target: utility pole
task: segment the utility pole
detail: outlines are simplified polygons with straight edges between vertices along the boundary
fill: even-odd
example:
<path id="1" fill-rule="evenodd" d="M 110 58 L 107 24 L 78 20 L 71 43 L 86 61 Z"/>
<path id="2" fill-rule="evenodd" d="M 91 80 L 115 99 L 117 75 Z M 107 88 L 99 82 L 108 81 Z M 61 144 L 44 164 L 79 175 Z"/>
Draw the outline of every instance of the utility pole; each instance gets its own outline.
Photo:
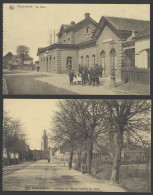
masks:
<path id="1" fill-rule="evenodd" d="M 54 30 L 54 45 L 55 43 L 55 28 Z"/>
<path id="2" fill-rule="evenodd" d="M 52 34 L 50 29 L 50 45 L 52 45 Z"/>

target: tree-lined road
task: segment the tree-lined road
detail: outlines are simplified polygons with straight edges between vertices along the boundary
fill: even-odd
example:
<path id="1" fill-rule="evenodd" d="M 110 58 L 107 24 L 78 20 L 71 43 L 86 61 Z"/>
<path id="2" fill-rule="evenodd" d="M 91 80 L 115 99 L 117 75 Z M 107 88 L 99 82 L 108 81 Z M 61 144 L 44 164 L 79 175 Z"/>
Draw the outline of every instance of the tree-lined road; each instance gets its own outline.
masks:
<path id="1" fill-rule="evenodd" d="M 99 180 L 87 174 L 82 174 L 81 172 L 71 169 L 73 170 L 68 170 L 68 167 L 64 165 L 63 161 L 56 160 L 52 158 L 50 163 L 49 163 L 45 160 L 41 160 L 33 163 L 29 163 L 25 166 L 22 166 L 22 164 L 18 165 L 14 165 L 6 167 L 4 167 L 3 174 L 3 191 L 90 191 L 113 192 L 126 192 L 126 190 L 122 189 L 120 186 L 116 185 L 109 184 L 108 182 Z M 17 166 L 19 166 L 19 169 L 17 169 Z"/>

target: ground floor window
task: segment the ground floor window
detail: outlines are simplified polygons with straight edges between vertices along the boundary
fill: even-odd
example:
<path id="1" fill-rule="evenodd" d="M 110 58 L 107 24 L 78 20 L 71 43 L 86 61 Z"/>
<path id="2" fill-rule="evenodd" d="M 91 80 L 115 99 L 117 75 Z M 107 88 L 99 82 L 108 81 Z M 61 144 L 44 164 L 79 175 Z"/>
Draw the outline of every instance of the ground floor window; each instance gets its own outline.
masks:
<path id="1" fill-rule="evenodd" d="M 89 69 L 89 56 L 87 54 L 86 59 L 86 65 Z"/>
<path id="2" fill-rule="evenodd" d="M 81 64 L 83 67 L 83 56 L 81 56 Z"/>
<path id="3" fill-rule="evenodd" d="M 106 67 L 104 66 L 106 66 L 105 62 L 106 64 L 105 55 L 105 51 L 101 51 L 100 56 L 101 64 L 103 68 L 103 74 L 105 74 L 105 71 Z"/>
<path id="4" fill-rule="evenodd" d="M 110 53 L 110 63 L 111 73 L 115 71 L 116 67 L 116 53 L 115 49 L 112 49 Z"/>
<path id="5" fill-rule="evenodd" d="M 67 69 L 71 70 L 72 68 L 72 57 L 70 56 L 66 58 L 68 59 L 66 60 L 67 62 L 66 61 L 67 65 L 66 63 Z"/>
<path id="6" fill-rule="evenodd" d="M 55 56 L 54 58 L 54 71 L 55 69 Z"/>
<path id="7" fill-rule="evenodd" d="M 95 65 L 95 55 L 94 53 L 92 57 L 93 61 L 93 65 Z"/>

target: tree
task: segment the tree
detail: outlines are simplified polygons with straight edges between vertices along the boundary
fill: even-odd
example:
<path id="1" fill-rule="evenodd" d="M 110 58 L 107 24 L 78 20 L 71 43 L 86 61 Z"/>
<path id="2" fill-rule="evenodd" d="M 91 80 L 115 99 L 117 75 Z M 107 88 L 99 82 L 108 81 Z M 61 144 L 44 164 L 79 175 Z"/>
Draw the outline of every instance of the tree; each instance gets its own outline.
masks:
<path id="1" fill-rule="evenodd" d="M 56 114 L 54 118 L 55 128 L 54 127 L 55 133 L 54 140 L 59 141 L 64 141 L 68 139 L 71 143 L 72 149 L 70 157 L 70 162 L 72 162 L 72 158 L 74 147 L 76 147 L 80 149 L 80 151 L 78 157 L 78 164 L 80 167 L 81 163 L 81 158 L 82 146 L 86 145 L 87 151 L 87 160 L 86 158 L 88 172 L 91 173 L 91 166 L 92 156 L 93 146 L 94 142 L 99 135 L 104 132 L 104 129 L 102 125 L 101 127 L 101 123 L 104 118 L 105 112 L 104 107 L 101 103 L 100 105 L 97 100 L 63 100 L 65 101 L 60 101 L 60 111 L 56 112 Z"/>
<path id="2" fill-rule="evenodd" d="M 8 161 L 9 163 L 10 157 L 10 152 L 13 152 L 14 154 L 14 159 L 15 157 L 15 153 L 18 152 L 19 152 L 19 154 L 23 153 L 26 149 L 25 137 L 26 137 L 24 132 L 23 131 L 21 121 L 17 120 L 15 120 L 9 116 L 9 114 L 5 111 L 4 110 L 3 121 L 3 147 L 7 148 L 6 149 L 6 150 Z"/>
<path id="3" fill-rule="evenodd" d="M 111 182 L 114 183 L 119 183 L 119 175 L 121 160 L 121 154 L 123 145 L 123 141 L 128 138 L 127 137 L 132 140 L 130 141 L 135 141 L 144 145 L 148 141 L 146 140 L 144 135 L 146 135 L 151 132 L 150 131 L 150 110 L 151 106 L 150 101 L 146 100 L 107 100 L 105 101 L 108 111 L 108 115 L 105 117 L 109 125 L 111 120 L 111 128 L 109 132 L 112 136 L 114 139 L 113 138 L 115 148 L 114 155 L 113 165 L 111 178 Z"/>
<path id="4" fill-rule="evenodd" d="M 30 50 L 29 47 L 28 47 L 24 45 L 20 45 L 18 46 L 17 47 L 16 52 L 19 57 L 20 57 L 22 61 L 22 65 L 23 65 L 25 60 L 25 56 L 28 55 Z"/>

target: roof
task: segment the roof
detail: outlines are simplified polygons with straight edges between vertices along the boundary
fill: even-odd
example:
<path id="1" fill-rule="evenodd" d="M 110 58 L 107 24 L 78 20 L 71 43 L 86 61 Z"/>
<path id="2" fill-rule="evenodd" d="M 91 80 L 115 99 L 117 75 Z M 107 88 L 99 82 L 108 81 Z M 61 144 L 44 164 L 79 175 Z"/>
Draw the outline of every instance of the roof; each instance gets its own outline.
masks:
<path id="1" fill-rule="evenodd" d="M 139 32 L 140 31 L 145 27 L 150 24 L 150 22 L 145 20 L 129 19 L 129 18 L 113 17 L 108 16 L 108 17 L 105 18 L 118 30 L 125 31 L 135 31 Z"/>
<path id="2" fill-rule="evenodd" d="M 62 26 L 63 28 L 63 29 L 67 31 L 73 29 L 75 29 L 82 25 L 84 23 L 88 21 L 89 22 L 90 22 L 96 26 L 99 24 L 89 16 L 90 17 L 88 17 L 73 25 L 63 24 L 62 25 L 60 29 L 60 31 L 57 35 L 61 34 Z"/>
<path id="3" fill-rule="evenodd" d="M 96 29 L 93 35 L 93 37 L 96 37 L 100 35 L 103 28 L 106 22 L 107 22 L 112 29 L 113 30 L 119 35 L 117 36 L 122 36 L 123 33 L 128 32 L 126 33 L 130 32 L 130 35 L 132 31 L 139 33 L 137 32 L 139 32 L 144 28 L 150 24 L 150 21 L 142 20 L 133 19 L 117 17 L 106 16 L 102 16 Z M 127 37 L 126 40 L 128 38 L 128 34 L 127 33 Z"/>
<path id="4" fill-rule="evenodd" d="M 8 52 L 4 57 L 8 56 L 12 56 L 13 54 L 10 52 Z"/>
<path id="5" fill-rule="evenodd" d="M 141 30 L 134 38 L 140 38 L 141 37 L 150 35 L 150 25 L 148 25 L 148 26 Z"/>

